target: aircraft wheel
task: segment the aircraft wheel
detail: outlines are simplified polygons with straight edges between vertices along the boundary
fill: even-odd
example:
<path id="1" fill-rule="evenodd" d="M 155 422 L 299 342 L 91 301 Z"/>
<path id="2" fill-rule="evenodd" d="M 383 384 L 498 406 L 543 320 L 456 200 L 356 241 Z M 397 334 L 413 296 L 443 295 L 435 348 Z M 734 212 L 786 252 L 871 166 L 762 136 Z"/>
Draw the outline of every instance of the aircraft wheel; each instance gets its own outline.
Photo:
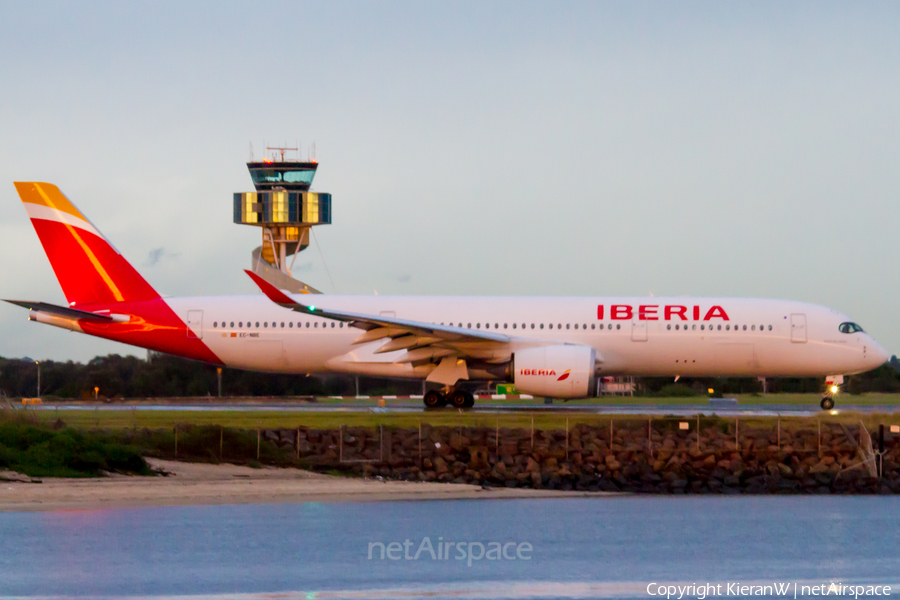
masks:
<path id="1" fill-rule="evenodd" d="M 835 403 L 832 397 L 826 396 L 822 398 L 820 405 L 823 410 L 830 410 L 834 407 Z"/>
<path id="2" fill-rule="evenodd" d="M 471 408 L 473 407 L 475 403 L 475 399 L 473 394 L 466 392 L 466 398 L 465 402 L 463 406 L 465 408 Z"/>
<path id="3" fill-rule="evenodd" d="M 470 394 L 462 390 L 454 390 L 449 396 L 449 402 L 453 407 L 458 408 L 462 408 L 466 407 L 466 403 Z"/>
<path id="4" fill-rule="evenodd" d="M 424 394 L 423 401 L 424 405 L 429 408 L 438 408 L 446 406 L 447 402 L 447 398 L 442 394 L 435 390 L 429 390 Z"/>

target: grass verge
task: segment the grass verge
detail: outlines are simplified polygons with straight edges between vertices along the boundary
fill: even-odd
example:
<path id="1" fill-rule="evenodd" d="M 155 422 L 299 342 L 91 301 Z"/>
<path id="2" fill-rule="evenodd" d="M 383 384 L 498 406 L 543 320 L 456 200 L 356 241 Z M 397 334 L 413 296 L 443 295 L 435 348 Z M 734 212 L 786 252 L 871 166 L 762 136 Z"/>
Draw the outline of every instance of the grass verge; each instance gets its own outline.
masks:
<path id="1" fill-rule="evenodd" d="M 151 475 L 152 471 L 138 450 L 128 445 L 117 442 L 101 432 L 85 432 L 70 428 L 55 430 L 47 423 L 29 420 L 17 411 L 2 410 L 0 414 L 0 469 L 12 470 L 33 477 L 90 477 L 102 475 L 105 471 L 141 475 Z"/>

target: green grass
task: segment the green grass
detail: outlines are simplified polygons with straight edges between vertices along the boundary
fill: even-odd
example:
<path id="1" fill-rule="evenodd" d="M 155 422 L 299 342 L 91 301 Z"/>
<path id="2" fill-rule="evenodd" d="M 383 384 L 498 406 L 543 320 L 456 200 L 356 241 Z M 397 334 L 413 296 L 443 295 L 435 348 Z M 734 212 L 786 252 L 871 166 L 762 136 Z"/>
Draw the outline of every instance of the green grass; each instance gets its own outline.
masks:
<path id="1" fill-rule="evenodd" d="M 82 430 L 101 429 L 117 430 L 128 429 L 172 429 L 177 425 L 211 426 L 250 430 L 283 428 L 336 429 L 340 427 L 369 427 L 386 426 L 404 428 L 416 428 L 422 425 L 457 427 L 519 428 L 528 429 L 534 424 L 535 429 L 550 430 L 561 430 L 579 423 L 597 424 L 608 423 L 612 418 L 621 423 L 674 420 L 691 420 L 683 417 L 595 414 L 548 410 L 502 414 L 489 414 L 448 409 L 413 413 L 388 412 L 378 413 L 365 410 L 370 404 L 360 404 L 359 411 L 234 411 L 224 410 L 196 411 L 174 410 L 135 411 L 102 409 L 88 410 L 28 411 L 33 417 L 48 425 L 60 418 L 67 426 Z M 781 419 L 785 421 L 797 419 L 808 421 L 821 418 L 834 422 L 858 423 L 860 419 L 867 423 L 900 424 L 900 414 L 857 414 L 843 411 L 838 415 L 815 411 L 807 416 Z M 819 396 L 798 395 L 793 398 L 769 397 L 766 403 L 819 405 Z M 867 397 L 866 402 L 882 404 L 893 403 L 876 397 L 873 402 Z M 575 407 L 575 403 L 558 403 L 554 406 Z M 842 400 L 846 403 L 854 397 L 844 396 L 838 400 L 838 407 Z M 753 422 L 754 418 L 740 416 L 741 422 Z M 658 404 L 658 398 L 640 404 Z M 726 415 L 721 418 L 726 421 L 734 419 Z M 740 404 L 751 404 L 740 397 Z M 694 404 L 706 404 L 702 398 Z M 771 417 L 760 420 L 771 421 Z"/>
<path id="2" fill-rule="evenodd" d="M 151 475 L 151 470 L 138 450 L 128 445 L 120 443 L 100 433 L 85 432 L 67 428 L 56 431 L 44 423 L 27 421 L 24 415 L 3 411 L 0 415 L 0 468 L 14 471 L 34 477 L 88 477 L 101 475 L 104 471 L 144 475 Z"/>

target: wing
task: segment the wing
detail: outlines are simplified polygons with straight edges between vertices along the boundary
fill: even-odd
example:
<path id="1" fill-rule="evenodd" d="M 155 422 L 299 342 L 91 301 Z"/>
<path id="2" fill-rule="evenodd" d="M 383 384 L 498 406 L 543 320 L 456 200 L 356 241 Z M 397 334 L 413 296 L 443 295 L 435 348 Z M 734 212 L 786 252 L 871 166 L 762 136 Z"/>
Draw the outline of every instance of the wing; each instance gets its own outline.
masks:
<path id="1" fill-rule="evenodd" d="M 520 341 L 527 345 L 535 345 L 530 342 L 498 333 L 388 317 L 338 311 L 302 304 L 291 298 L 251 271 L 247 270 L 248 274 L 270 300 L 285 308 L 305 314 L 345 322 L 354 327 L 364 330 L 354 343 L 361 344 L 390 338 L 376 350 L 376 354 L 406 350 L 405 354 L 393 361 L 399 363 L 421 363 L 442 361 L 446 358 L 473 359 L 493 364 L 505 363 L 510 360 L 516 341 Z"/>

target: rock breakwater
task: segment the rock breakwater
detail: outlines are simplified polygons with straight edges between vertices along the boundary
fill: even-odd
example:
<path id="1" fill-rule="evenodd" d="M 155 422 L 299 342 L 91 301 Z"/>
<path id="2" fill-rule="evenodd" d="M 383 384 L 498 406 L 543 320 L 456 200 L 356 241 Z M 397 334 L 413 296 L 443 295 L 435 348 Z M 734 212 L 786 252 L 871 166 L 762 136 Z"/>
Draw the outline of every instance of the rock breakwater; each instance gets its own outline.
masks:
<path id="1" fill-rule="evenodd" d="M 260 439 L 299 462 L 318 468 L 389 479 L 472 483 L 490 486 L 523 487 L 563 490 L 610 491 L 657 494 L 900 493 L 900 438 L 868 431 L 861 425 L 807 422 L 801 427 L 784 428 L 773 419 L 771 426 L 750 426 L 726 419 L 704 424 L 698 440 L 696 421 L 639 422 L 578 424 L 566 432 L 482 427 L 433 427 L 422 425 L 421 430 L 386 427 L 324 430 L 274 429 L 260 431 Z"/>

